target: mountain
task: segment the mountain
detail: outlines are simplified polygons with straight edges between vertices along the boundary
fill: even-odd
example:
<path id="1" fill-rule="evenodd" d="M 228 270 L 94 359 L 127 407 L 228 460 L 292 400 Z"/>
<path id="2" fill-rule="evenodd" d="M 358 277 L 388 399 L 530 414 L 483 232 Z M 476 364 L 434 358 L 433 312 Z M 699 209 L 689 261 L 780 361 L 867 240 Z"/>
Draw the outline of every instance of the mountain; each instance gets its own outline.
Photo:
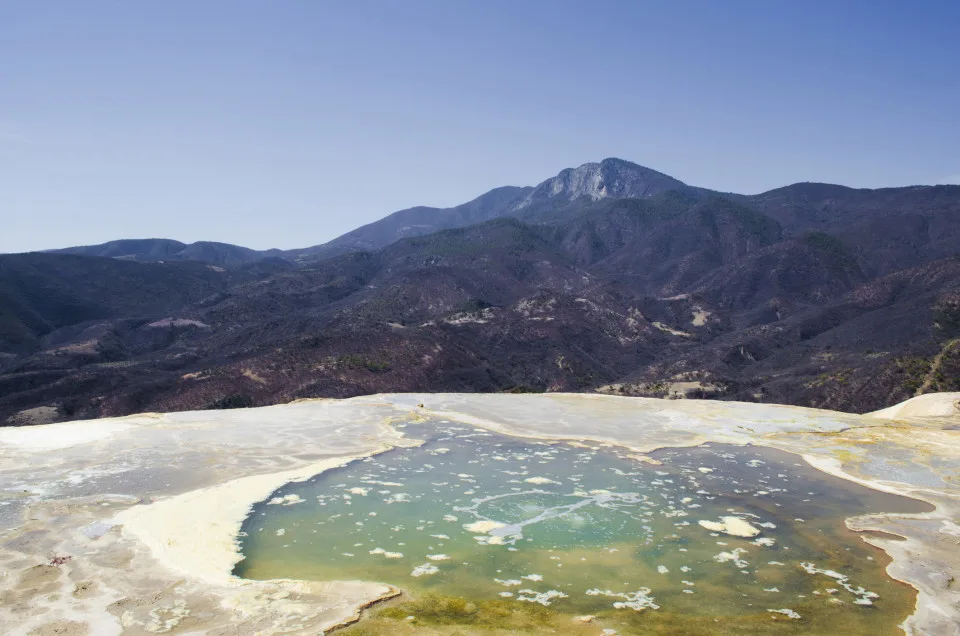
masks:
<path id="1" fill-rule="evenodd" d="M 272 257 L 299 263 L 315 261 L 351 252 L 377 250 L 403 238 L 426 235 L 440 230 L 469 226 L 505 216 L 549 221 L 549 215 L 574 203 L 614 198 L 648 198 L 670 192 L 696 196 L 705 190 L 690 187 L 669 176 L 621 159 L 609 158 L 599 163 L 589 163 L 566 169 L 535 187 L 507 186 L 496 188 L 466 203 L 451 208 L 415 207 L 395 212 L 377 221 L 360 227 L 323 244 L 300 249 L 259 251 L 226 243 L 200 242 L 188 244 L 168 239 L 130 239 L 111 241 L 100 245 L 65 248 L 51 252 L 126 259 L 146 262 L 181 260 L 197 261 L 223 267 L 233 267 Z"/>
<path id="2" fill-rule="evenodd" d="M 375 222 L 362 226 L 324 244 L 304 249 L 287 251 L 284 255 L 298 261 L 318 260 L 354 251 L 369 251 L 378 249 L 403 238 L 428 234 L 441 230 L 477 224 L 502 216 L 509 210 L 516 206 L 531 188 L 507 186 L 492 190 L 469 202 L 452 208 L 417 207 L 399 211 Z"/>
<path id="3" fill-rule="evenodd" d="M 875 256 L 872 272 L 920 263 L 927 257 L 915 249 L 933 239 L 938 255 L 947 256 L 960 241 L 950 219 L 960 212 L 959 186 L 921 186 L 873 190 L 849 188 L 832 184 L 800 183 L 752 196 L 719 193 L 688 185 L 663 173 L 620 159 L 610 158 L 564 170 L 534 187 L 506 186 L 494 189 L 466 203 L 451 208 L 417 207 L 402 210 L 360 227 L 326 243 L 305 248 L 260 251 L 234 245 L 204 241 L 189 244 L 167 239 L 116 240 L 99 245 L 66 248 L 50 252 L 129 259 L 144 262 L 171 261 L 196 261 L 223 267 L 237 267 L 268 259 L 281 259 L 301 265 L 356 251 L 375 251 L 403 238 L 426 235 L 440 230 L 464 227 L 508 216 L 533 224 L 559 224 L 581 215 L 593 203 L 624 199 L 646 201 L 660 212 L 670 209 L 682 209 L 695 202 L 719 196 L 777 221 L 785 236 L 812 231 L 838 232 L 858 245 L 856 249 Z M 913 244 L 913 258 L 905 249 L 895 248 L 886 255 L 887 243 L 894 240 Z M 891 264 L 887 255 L 900 259 Z"/>
<path id="4" fill-rule="evenodd" d="M 960 186 L 861 190 L 805 182 L 754 196 L 716 193 L 683 184 L 657 172 L 616 159 L 563 172 L 535 188 L 501 188 L 448 211 L 413 207 L 315 249 L 263 253 L 241 265 L 223 255 L 249 253 L 204 243 L 198 248 L 171 241 L 120 242 L 84 249 L 95 255 L 52 253 L 0 256 L 0 422 L 18 424 L 139 412 L 272 404 L 302 397 L 341 397 L 381 391 L 598 391 L 629 395 L 702 397 L 783 403 L 861 411 L 875 410 L 924 391 L 960 389 Z"/>
<path id="5" fill-rule="evenodd" d="M 960 186 L 917 186 L 901 188 L 867 189 L 854 189 L 825 184 L 799 183 L 748 198 L 749 205 L 780 223 L 786 235 L 795 235 L 813 231 L 827 232 L 841 240 L 853 252 L 868 276 L 881 275 L 955 254 L 960 248 L 960 226 L 956 223 L 960 215 Z"/>
<path id="6" fill-rule="evenodd" d="M 599 163 L 588 163 L 575 168 L 569 168 L 562 171 L 556 176 L 541 183 L 522 199 L 515 209 L 526 207 L 547 201 L 563 200 L 572 201 L 586 198 L 592 201 L 613 198 L 647 198 L 670 191 L 694 193 L 696 190 L 673 178 L 648 168 L 616 158 L 608 158 Z"/>
<path id="7" fill-rule="evenodd" d="M 83 326 L 109 320 L 142 320 L 198 302 L 222 292 L 235 283 L 260 276 L 261 272 L 232 272 L 195 262 L 140 263 L 127 260 L 63 254 L 30 253 L 19 255 L 0 255 L 0 354 L 14 354 L 50 344 L 44 338 L 65 329 L 69 332 Z"/>
<path id="8" fill-rule="evenodd" d="M 347 233 L 325 244 L 302 250 L 291 250 L 285 255 L 298 261 L 315 260 L 354 251 L 366 251 L 379 249 L 402 238 L 425 235 L 441 230 L 468 226 L 506 216 L 525 218 L 541 216 L 544 210 L 553 211 L 575 203 L 616 198 L 647 198 L 671 192 L 695 196 L 704 191 L 689 186 L 669 176 L 621 159 L 609 158 L 599 163 L 588 163 L 575 168 L 569 168 L 533 187 L 499 187 L 465 204 L 447 209 L 418 207 L 400 211 Z"/>
<path id="9" fill-rule="evenodd" d="M 248 264 L 267 258 L 280 256 L 281 252 L 277 250 L 259 251 L 231 244 L 205 241 L 188 244 L 168 239 L 124 239 L 91 246 L 81 246 L 52 250 L 48 253 L 55 253 L 105 257 L 143 262 L 176 261 L 196 261 L 223 267 L 234 267 Z"/>
<path id="10" fill-rule="evenodd" d="M 584 199 L 595 200 L 610 198 L 646 198 L 670 191 L 694 193 L 698 190 L 662 173 L 622 160 L 610 158 L 598 163 L 588 163 L 575 168 L 566 169 L 535 187 L 507 186 L 496 188 L 464 204 L 451 208 L 415 207 L 395 212 L 377 221 L 360 227 L 321 245 L 300 249 L 259 251 L 239 246 L 205 241 L 188 244 L 168 239 L 131 239 L 117 240 L 98 245 L 73 247 L 55 250 L 50 252 L 126 259 L 147 262 L 183 260 L 197 261 L 223 267 L 235 267 L 271 257 L 279 257 L 295 262 L 310 262 L 350 252 L 376 250 L 403 238 L 428 234 L 441 230 L 468 226 L 509 215 L 522 216 L 548 205 L 552 209 Z"/>

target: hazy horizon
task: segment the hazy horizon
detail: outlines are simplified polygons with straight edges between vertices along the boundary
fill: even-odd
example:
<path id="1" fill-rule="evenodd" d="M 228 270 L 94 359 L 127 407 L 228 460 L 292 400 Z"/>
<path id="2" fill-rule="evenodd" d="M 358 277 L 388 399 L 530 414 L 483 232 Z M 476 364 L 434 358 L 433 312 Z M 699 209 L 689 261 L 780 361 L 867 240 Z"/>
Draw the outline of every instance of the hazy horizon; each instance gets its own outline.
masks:
<path id="1" fill-rule="evenodd" d="M 960 18 L 960 4 L 929 2 L 921 12 L 895 2 L 806 3 L 800 7 L 742 0 L 721 5 L 708 2 L 492 2 L 474 6 L 423 0 L 402 5 L 374 2 L 281 4 L 215 1 L 199 4 L 177 1 L 154 5 L 107 2 L 6 3 L 0 10 L 0 169 L 6 177 L 0 191 L 4 223 L 0 252 L 22 252 L 134 238 L 217 241 L 261 249 L 316 245 L 398 210 L 421 205 L 449 208 L 502 185 L 534 185 L 568 167 L 616 156 L 665 173 L 691 185 L 749 195 L 806 180 L 869 188 L 960 182 L 960 85 L 955 68 L 960 49 L 951 28 Z"/>

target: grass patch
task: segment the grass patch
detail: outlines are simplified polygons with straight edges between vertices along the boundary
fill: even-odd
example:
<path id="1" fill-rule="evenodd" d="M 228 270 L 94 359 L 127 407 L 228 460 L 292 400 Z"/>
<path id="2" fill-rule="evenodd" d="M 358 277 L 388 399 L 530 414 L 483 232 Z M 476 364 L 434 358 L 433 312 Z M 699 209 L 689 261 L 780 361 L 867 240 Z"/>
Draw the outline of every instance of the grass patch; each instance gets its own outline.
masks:
<path id="1" fill-rule="evenodd" d="M 365 369 L 373 373 L 382 373 L 390 370 L 390 365 L 385 361 L 371 359 L 363 356 L 355 355 L 340 355 L 336 360 L 336 365 L 342 369 Z"/>

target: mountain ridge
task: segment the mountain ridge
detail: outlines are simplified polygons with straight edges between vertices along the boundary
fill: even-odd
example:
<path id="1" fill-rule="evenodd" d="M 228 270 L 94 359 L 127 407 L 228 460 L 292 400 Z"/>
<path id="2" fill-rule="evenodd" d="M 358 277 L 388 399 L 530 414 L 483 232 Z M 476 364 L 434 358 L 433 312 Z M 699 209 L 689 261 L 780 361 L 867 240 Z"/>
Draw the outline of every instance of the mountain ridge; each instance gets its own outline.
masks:
<path id="1" fill-rule="evenodd" d="M 669 190 L 646 198 L 550 200 L 481 223 L 402 238 L 374 251 L 353 251 L 297 264 L 273 257 L 230 268 L 174 259 L 154 263 L 57 253 L 0 256 L 0 423 L 21 424 L 141 412 L 271 404 L 304 397 L 340 397 L 385 391 L 594 391 L 626 395 L 703 397 L 820 406 L 858 411 L 876 410 L 919 391 L 960 389 L 960 348 L 948 346 L 960 335 L 960 188 L 846 192 L 799 186 L 764 198 Z M 164 243 L 166 253 L 183 251 L 181 244 Z"/>
<path id="2" fill-rule="evenodd" d="M 0 256 L 0 426 L 144 412 L 273 404 L 299 398 L 340 397 L 388 391 L 582 391 L 658 397 L 690 397 L 783 403 L 864 412 L 878 409 L 924 391 L 960 390 L 960 186 L 926 186 L 872 190 L 805 182 L 750 196 L 702 190 L 628 162 L 609 160 L 564 172 L 534 188 L 504 187 L 451 209 L 410 208 L 314 249 L 258 251 L 209 241 L 128 240 L 59 251 Z"/>
<path id="3" fill-rule="evenodd" d="M 584 199 L 594 202 L 614 198 L 648 199 L 672 193 L 696 199 L 718 196 L 760 204 L 762 210 L 780 221 L 789 234 L 798 224 L 796 219 L 787 218 L 788 214 L 812 216 L 829 214 L 830 210 L 816 209 L 837 196 L 848 198 L 888 196 L 895 197 L 919 191 L 950 189 L 960 192 L 960 186 L 913 186 L 873 189 L 814 182 L 799 182 L 754 195 L 723 193 L 688 185 L 668 175 L 623 159 L 607 158 L 597 162 L 589 162 L 574 168 L 568 168 L 534 186 L 504 186 L 492 189 L 465 203 L 449 208 L 418 206 L 398 211 L 354 229 L 325 243 L 303 248 L 258 250 L 214 241 L 199 241 L 189 244 L 171 239 L 120 239 L 97 245 L 60 248 L 45 251 L 131 259 L 149 262 L 164 260 L 195 260 L 213 265 L 230 267 L 249 264 L 261 259 L 280 258 L 303 264 L 349 252 L 377 250 L 401 238 L 429 234 L 436 231 L 479 223 L 503 216 L 513 216 L 538 222 L 549 222 L 549 213 Z M 777 213 L 777 205 L 790 207 L 790 211 Z"/>

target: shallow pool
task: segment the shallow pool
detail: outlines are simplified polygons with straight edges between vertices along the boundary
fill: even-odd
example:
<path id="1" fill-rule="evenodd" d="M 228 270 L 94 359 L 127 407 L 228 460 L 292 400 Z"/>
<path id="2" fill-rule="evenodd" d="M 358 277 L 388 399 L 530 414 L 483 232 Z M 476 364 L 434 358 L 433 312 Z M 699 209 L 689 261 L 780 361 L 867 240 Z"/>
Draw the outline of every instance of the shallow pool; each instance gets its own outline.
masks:
<path id="1" fill-rule="evenodd" d="M 388 582 L 405 590 L 409 597 L 371 617 L 371 624 L 394 634 L 460 623 L 477 633 L 508 627 L 522 631 L 598 631 L 597 625 L 629 634 L 643 631 L 721 633 L 735 629 L 740 633 L 898 633 L 896 625 L 911 612 L 916 593 L 884 575 L 885 555 L 845 528 L 844 518 L 866 512 L 917 512 L 929 509 L 926 504 L 874 491 L 816 471 L 794 455 L 763 448 L 716 445 L 659 451 L 644 457 L 594 443 L 542 442 L 513 438 L 462 425 L 438 422 L 405 426 L 405 435 L 428 441 L 418 448 L 391 451 L 280 489 L 269 500 L 257 505 L 243 526 L 241 545 L 245 557 L 235 572 L 245 578 L 358 579 Z"/>

